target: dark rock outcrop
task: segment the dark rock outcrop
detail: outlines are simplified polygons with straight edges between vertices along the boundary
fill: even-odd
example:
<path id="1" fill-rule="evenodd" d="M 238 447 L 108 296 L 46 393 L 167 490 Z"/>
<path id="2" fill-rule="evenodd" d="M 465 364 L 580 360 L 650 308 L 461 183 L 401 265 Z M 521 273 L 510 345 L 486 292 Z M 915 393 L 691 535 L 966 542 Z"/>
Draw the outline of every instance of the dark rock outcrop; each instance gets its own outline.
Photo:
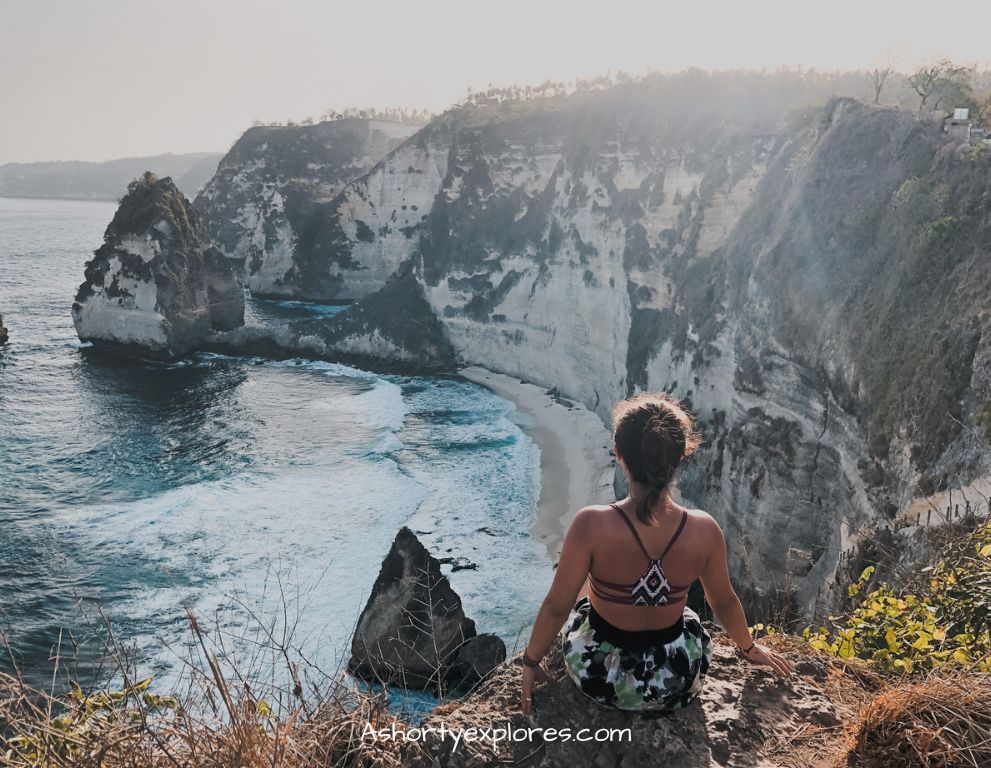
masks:
<path id="1" fill-rule="evenodd" d="M 432 310 L 425 297 L 422 285 L 418 282 L 413 262 L 405 262 L 383 288 L 357 301 L 327 323 L 314 326 L 314 331 L 330 349 L 372 358 L 422 362 L 425 366 L 437 363 L 453 364 L 455 358 L 454 352 L 446 336 L 443 325 Z"/>
<path id="2" fill-rule="evenodd" d="M 505 661 L 507 652 L 506 647 L 501 639 L 491 633 L 484 633 L 467 640 L 458 651 L 451 669 L 448 675 L 448 680 L 457 688 L 467 688 L 478 682 L 495 667 Z"/>
<path id="3" fill-rule="evenodd" d="M 4 326 L 3 317 L 4 316 L 0 315 L 0 344 L 5 344 L 9 338 L 9 334 L 8 329 Z"/>
<path id="4" fill-rule="evenodd" d="M 565 673 L 559 644 L 554 644 L 544 663 L 554 679 L 535 686 L 535 722 L 522 715 L 519 705 L 522 665 L 519 655 L 496 668 L 467 698 L 441 705 L 419 724 L 424 740 L 406 744 L 402 763 L 412 768 L 523 765 L 545 768 L 573 768 L 579 766 L 710 768 L 717 766 L 778 766 L 784 751 L 803 735 L 833 728 L 854 717 L 864 684 L 854 669 L 812 657 L 792 657 L 796 675 L 783 681 L 765 667 L 757 667 L 737 657 L 725 643 L 716 642 L 712 664 L 699 701 L 671 715 L 651 719 L 602 707 L 585 696 Z M 494 738 L 493 729 L 535 729 L 532 739 L 509 740 L 504 734 L 498 744 L 483 740 L 482 733 Z M 461 741 L 456 747 L 450 731 L 464 731 L 475 727 L 475 742 Z M 593 738 L 602 729 L 614 729 L 612 739 Z"/>
<path id="5" fill-rule="evenodd" d="M 381 289 L 353 303 L 344 310 L 332 316 L 282 327 L 245 326 L 211 336 L 207 345 L 210 350 L 235 354 L 257 354 L 273 356 L 293 355 L 331 359 L 374 370 L 387 366 L 389 370 L 448 370 L 456 366 L 457 358 L 442 324 L 429 305 L 411 262 L 406 262 Z"/>
<path id="6" fill-rule="evenodd" d="M 85 277 L 72 306 L 73 319 L 79 339 L 122 351 L 150 357 L 173 358 L 199 348 L 211 332 L 230 330 L 244 323 L 244 291 L 229 262 L 202 232 L 196 213 L 169 177 L 159 179 L 147 172 L 144 177 L 132 182 L 104 236 L 104 243 L 86 265 Z"/>
<path id="7" fill-rule="evenodd" d="M 506 658 L 505 644 L 494 635 L 477 635 L 474 622 L 465 616 L 460 599 L 440 570 L 440 564 L 426 549 L 411 530 L 404 526 L 398 533 L 383 563 L 366 605 L 359 618 L 353 639 L 348 671 L 371 682 L 397 683 L 412 688 L 442 689 L 455 686 L 469 687 Z"/>

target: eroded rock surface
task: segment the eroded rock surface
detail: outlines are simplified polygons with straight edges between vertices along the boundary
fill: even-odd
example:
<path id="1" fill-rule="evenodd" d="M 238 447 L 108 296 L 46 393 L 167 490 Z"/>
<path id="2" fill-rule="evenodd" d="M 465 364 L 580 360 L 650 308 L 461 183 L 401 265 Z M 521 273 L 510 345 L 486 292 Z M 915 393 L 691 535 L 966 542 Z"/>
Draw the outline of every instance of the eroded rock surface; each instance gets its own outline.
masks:
<path id="1" fill-rule="evenodd" d="M 440 564 L 426 549 L 411 530 L 404 526 L 398 533 L 375 581 L 368 601 L 359 618 L 353 638 L 349 671 L 367 680 L 403 684 L 409 687 L 440 688 L 450 685 L 471 685 L 507 657 L 505 646 L 500 639 L 491 635 L 478 635 L 473 621 L 465 616 L 460 599 L 440 570 Z"/>
<path id="2" fill-rule="evenodd" d="M 200 347 L 210 333 L 230 330 L 244 324 L 244 292 L 229 262 L 202 232 L 196 212 L 169 177 L 159 179 L 148 173 L 143 178 L 132 182 L 104 236 L 104 243 L 86 265 L 85 277 L 72 306 L 73 319 L 79 339 L 129 353 L 162 358 L 176 358 Z"/>
<path id="3" fill-rule="evenodd" d="M 393 371 L 407 369 L 420 372 L 432 370 L 451 370 L 458 361 L 443 326 L 426 300 L 422 286 L 415 276 L 412 262 L 407 262 L 391 276 L 381 289 L 354 302 L 340 312 L 330 317 L 278 327 L 250 325 L 211 335 L 208 345 L 209 349 L 233 354 L 290 355 L 332 359 L 372 370 L 385 367 Z"/>
<path id="4" fill-rule="evenodd" d="M 845 686 L 858 687 L 858 678 L 830 668 L 828 661 L 811 658 L 794 659 L 796 674 L 788 681 L 738 658 L 723 642 L 716 642 L 711 668 L 699 701 L 671 715 L 653 719 L 605 708 L 585 696 L 564 672 L 560 647 L 555 643 L 544 664 L 556 679 L 535 688 L 536 713 L 532 722 L 519 711 L 521 664 L 519 655 L 500 666 L 465 699 L 439 707 L 419 725 L 436 730 L 420 743 L 408 745 L 403 763 L 410 766 L 453 768 L 522 764 L 544 768 L 572 768 L 576 766 L 706 768 L 733 766 L 781 766 L 779 757 L 793 735 L 833 727 L 854 713 L 849 698 L 829 694 L 837 679 L 846 679 Z M 539 734 L 532 740 L 502 741 L 494 751 L 491 742 L 461 743 L 455 750 L 453 741 L 436 733 L 443 723 L 446 729 L 540 728 L 570 731 L 572 738 L 541 738 Z M 628 729 L 630 734 L 610 740 L 593 741 L 589 737 L 600 729 Z M 587 740 L 579 741 L 576 734 L 585 729 Z"/>
<path id="5" fill-rule="evenodd" d="M 410 123 L 352 118 L 304 126 L 257 126 L 246 131 L 220 163 L 216 174 L 194 202 L 203 217 L 205 230 L 223 252 L 241 267 L 247 285 L 256 296 L 309 294 L 325 298 L 339 293 L 349 278 L 363 278 L 349 271 L 354 264 L 336 227 L 329 225 L 328 208 L 347 183 L 364 174 L 419 127 Z M 313 287 L 308 282 L 316 273 L 312 263 L 328 259 L 335 262 L 335 269 L 322 272 Z M 367 239 L 372 234 L 361 229 L 356 235 Z M 376 287 L 381 287 L 388 273 L 380 275 Z"/>

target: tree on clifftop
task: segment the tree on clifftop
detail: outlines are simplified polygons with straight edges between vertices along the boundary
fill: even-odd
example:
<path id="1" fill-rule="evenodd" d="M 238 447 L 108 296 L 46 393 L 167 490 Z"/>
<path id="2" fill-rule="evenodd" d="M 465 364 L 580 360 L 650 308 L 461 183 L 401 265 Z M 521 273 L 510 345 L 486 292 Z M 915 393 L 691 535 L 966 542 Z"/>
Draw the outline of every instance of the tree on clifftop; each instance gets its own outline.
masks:
<path id="1" fill-rule="evenodd" d="M 919 68 L 908 80 L 910 86 L 920 98 L 918 114 L 922 116 L 928 106 L 930 111 L 936 111 L 941 108 L 945 109 L 952 100 L 957 107 L 964 101 L 969 103 L 972 99 L 967 79 L 972 69 L 954 64 L 948 59 L 943 58 L 926 64 Z"/>
<path id="2" fill-rule="evenodd" d="M 892 55 L 887 55 L 877 61 L 874 67 L 869 73 L 869 75 L 874 93 L 873 104 L 879 104 L 881 93 L 887 80 L 895 73 L 896 58 Z"/>

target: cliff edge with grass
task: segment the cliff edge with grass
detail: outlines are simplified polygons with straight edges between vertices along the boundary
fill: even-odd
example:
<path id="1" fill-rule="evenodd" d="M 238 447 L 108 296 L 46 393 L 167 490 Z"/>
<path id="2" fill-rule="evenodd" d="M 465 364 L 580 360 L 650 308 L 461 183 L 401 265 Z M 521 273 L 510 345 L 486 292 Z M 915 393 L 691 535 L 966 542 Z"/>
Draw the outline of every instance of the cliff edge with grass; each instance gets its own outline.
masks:
<path id="1" fill-rule="evenodd" d="M 52 676 L 59 693 L 29 689 L 14 675 L 0 677 L 0 723 L 4 740 L 0 765 L 126 768 L 170 766 L 313 767 L 474 768 L 512 764 L 557 768 L 592 766 L 720 768 L 766 766 L 797 768 L 914 768 L 991 765 L 991 662 L 986 620 L 991 579 L 991 528 L 975 520 L 970 530 L 959 529 L 911 588 L 893 589 L 870 571 L 849 587 L 849 606 L 823 630 L 800 635 L 754 626 L 760 640 L 788 656 L 795 674 L 786 680 L 737 656 L 729 639 L 713 627 L 714 656 L 700 698 L 682 711 L 650 719 L 605 708 L 587 698 L 566 674 L 559 645 L 554 644 L 544 662 L 551 678 L 534 688 L 535 715 L 528 718 L 520 711 L 522 665 L 519 653 L 489 669 L 467 694 L 440 703 L 422 719 L 412 719 L 391 705 L 385 690 L 357 686 L 341 673 L 315 677 L 302 652 L 275 632 L 254 634 L 258 653 L 272 653 L 287 663 L 276 678 L 255 681 L 248 670 L 230 667 L 224 628 L 208 631 L 191 615 L 186 691 L 158 692 L 152 679 L 123 673 L 122 688 L 89 690 L 65 678 L 66 667 Z M 401 532 L 384 565 L 367 611 L 376 613 L 377 637 L 404 641 L 409 653 L 389 658 L 390 669 L 421 662 L 422 650 L 432 648 L 434 626 L 449 640 L 451 624 L 466 624 L 457 595 L 441 584 L 438 602 L 447 604 L 453 615 L 426 614 L 416 606 L 439 580 L 411 532 Z M 401 595 L 394 608 L 379 605 L 389 592 Z M 445 659 L 433 659 L 435 670 L 445 667 Z"/>

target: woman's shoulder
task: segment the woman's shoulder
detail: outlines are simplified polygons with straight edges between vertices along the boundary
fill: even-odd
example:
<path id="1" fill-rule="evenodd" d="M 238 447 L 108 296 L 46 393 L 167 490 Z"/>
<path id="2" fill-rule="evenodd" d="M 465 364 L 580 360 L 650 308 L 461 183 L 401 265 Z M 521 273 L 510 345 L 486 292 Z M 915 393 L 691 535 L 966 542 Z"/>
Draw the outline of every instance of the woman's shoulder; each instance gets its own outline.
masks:
<path id="1" fill-rule="evenodd" d="M 589 527 L 605 521 L 612 525 L 616 511 L 611 503 L 587 505 L 578 510 L 572 518 L 571 526 Z M 706 511 L 698 508 L 692 508 L 681 505 L 688 515 L 689 519 L 696 522 L 697 527 L 705 529 L 719 529 L 720 527 L 717 521 Z"/>
<path id="2" fill-rule="evenodd" d="M 694 521 L 694 526 L 696 530 L 701 536 L 714 542 L 721 542 L 723 538 L 723 534 L 722 529 L 718 521 L 707 512 L 701 509 L 685 507 L 690 520 Z"/>
<path id="3" fill-rule="evenodd" d="M 616 515 L 615 509 L 608 503 L 602 504 L 594 504 L 583 507 L 574 514 L 569 527 L 575 529 L 587 531 L 595 529 L 604 524 L 609 515 Z"/>
<path id="4" fill-rule="evenodd" d="M 715 519 L 706 511 L 698 508 L 683 507 L 691 518 L 705 522 L 708 524 L 712 524 L 716 523 Z"/>
<path id="5" fill-rule="evenodd" d="M 606 503 L 602 504 L 594 504 L 583 507 L 576 512 L 573 518 L 573 523 L 588 524 L 594 521 L 602 519 L 605 515 L 609 514 L 616 515 L 615 511 L 611 504 Z"/>

